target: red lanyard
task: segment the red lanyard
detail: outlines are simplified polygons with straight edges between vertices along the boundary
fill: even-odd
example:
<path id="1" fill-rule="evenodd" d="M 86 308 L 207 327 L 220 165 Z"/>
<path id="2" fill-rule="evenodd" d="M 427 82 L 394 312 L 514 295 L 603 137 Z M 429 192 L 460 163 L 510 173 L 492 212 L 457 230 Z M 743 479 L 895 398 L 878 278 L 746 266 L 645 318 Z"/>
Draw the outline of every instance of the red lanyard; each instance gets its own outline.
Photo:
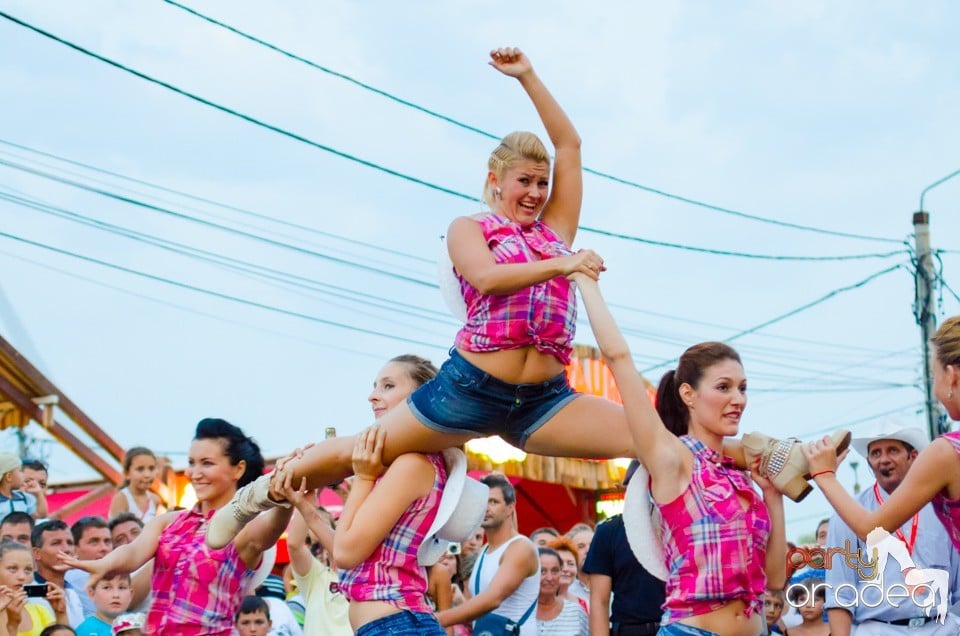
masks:
<path id="1" fill-rule="evenodd" d="M 916 542 L 919 520 L 919 511 L 913 515 L 910 538 L 909 543 L 906 539 L 901 529 L 898 528 L 895 532 L 896 536 L 903 542 L 911 556 Z M 878 483 L 875 482 L 873 489 L 877 503 L 881 505 L 884 503 Z"/>

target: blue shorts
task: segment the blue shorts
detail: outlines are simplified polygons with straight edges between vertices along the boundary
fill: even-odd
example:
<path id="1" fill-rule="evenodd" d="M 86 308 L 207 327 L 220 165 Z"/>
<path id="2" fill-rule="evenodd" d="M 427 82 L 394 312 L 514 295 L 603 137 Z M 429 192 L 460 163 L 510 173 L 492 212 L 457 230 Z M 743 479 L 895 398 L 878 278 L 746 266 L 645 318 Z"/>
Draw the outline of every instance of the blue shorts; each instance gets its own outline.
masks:
<path id="1" fill-rule="evenodd" d="M 406 401 L 418 420 L 430 429 L 440 432 L 472 435 L 476 437 L 498 435 L 522 450 L 530 436 L 579 394 L 571 388 L 564 372 L 545 382 L 529 384 L 511 384 L 498 379 L 473 365 L 452 348 L 450 357 L 441 367 L 437 376 L 420 387 Z"/>
<path id="2" fill-rule="evenodd" d="M 446 632 L 442 628 L 434 615 L 417 612 L 413 612 L 404 610 L 384 617 L 362 625 L 356 632 L 356 636 L 370 636 L 384 634 L 403 636 L 446 636 Z"/>
<path id="3" fill-rule="evenodd" d="M 674 622 L 666 625 L 661 626 L 656 636 L 719 636 L 714 632 L 705 630 L 678 622 Z M 765 626 L 763 632 L 759 636 L 766 636 L 767 632 Z"/>
<path id="4" fill-rule="evenodd" d="M 677 622 L 666 625 L 662 625 L 658 631 L 656 636 L 719 636 L 714 632 L 705 630 Z"/>

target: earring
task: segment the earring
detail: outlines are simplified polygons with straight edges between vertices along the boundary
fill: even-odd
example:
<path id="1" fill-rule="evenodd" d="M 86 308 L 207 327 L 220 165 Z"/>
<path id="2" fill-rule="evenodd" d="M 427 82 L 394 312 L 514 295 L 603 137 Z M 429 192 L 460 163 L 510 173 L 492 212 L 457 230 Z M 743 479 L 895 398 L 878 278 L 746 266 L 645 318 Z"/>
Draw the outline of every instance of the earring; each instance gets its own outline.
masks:
<path id="1" fill-rule="evenodd" d="M 948 392 L 947 399 L 951 399 L 953 395 L 953 389 L 951 388 Z"/>
<path id="2" fill-rule="evenodd" d="M 502 194 L 502 191 L 500 187 L 495 187 L 494 189 L 494 193 L 495 197 L 500 198 Z"/>

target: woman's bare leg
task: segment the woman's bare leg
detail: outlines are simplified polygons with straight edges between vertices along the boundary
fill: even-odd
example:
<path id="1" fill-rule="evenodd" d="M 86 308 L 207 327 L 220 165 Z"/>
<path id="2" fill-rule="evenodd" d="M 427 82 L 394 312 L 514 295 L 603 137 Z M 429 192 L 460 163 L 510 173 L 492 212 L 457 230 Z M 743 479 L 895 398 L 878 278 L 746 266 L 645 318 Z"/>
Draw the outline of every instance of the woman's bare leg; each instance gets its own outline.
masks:
<path id="1" fill-rule="evenodd" d="M 271 482 L 271 497 L 281 501 L 283 496 L 277 496 L 277 490 L 285 474 L 292 473 L 294 483 L 299 484 L 302 478 L 307 478 L 307 489 L 321 488 L 337 482 L 352 474 L 352 454 L 356 436 L 330 438 L 318 443 L 304 451 L 302 457 L 292 459 L 284 464 L 281 470 L 276 471 Z M 389 464 L 400 455 L 409 452 L 438 452 L 451 447 L 460 446 L 476 436 L 444 433 L 432 430 L 416 419 L 405 401 L 384 414 L 377 422 L 386 432 L 384 451 L 384 463 Z"/>
<path id="2" fill-rule="evenodd" d="M 589 395 L 581 395 L 568 403 L 555 415 L 529 437 L 524 451 L 547 456 L 604 459 L 623 457 L 635 457 L 636 454 L 623 407 L 607 399 Z"/>
<path id="3" fill-rule="evenodd" d="M 308 489 L 323 487 L 341 480 L 352 472 L 352 453 L 355 440 L 353 436 L 328 439 L 304 451 L 303 456 L 289 461 L 281 469 L 260 477 L 237 491 L 229 503 L 214 514 L 207 528 L 206 539 L 207 545 L 215 549 L 227 545 L 246 524 L 263 511 L 282 504 L 283 496 L 277 496 L 284 477 L 292 472 L 294 484 L 306 477 Z M 428 428 L 417 420 L 406 403 L 402 403 L 383 415 L 377 423 L 386 430 L 384 461 L 389 464 L 400 455 L 409 452 L 437 452 L 464 444 L 475 435 L 441 433 Z"/>

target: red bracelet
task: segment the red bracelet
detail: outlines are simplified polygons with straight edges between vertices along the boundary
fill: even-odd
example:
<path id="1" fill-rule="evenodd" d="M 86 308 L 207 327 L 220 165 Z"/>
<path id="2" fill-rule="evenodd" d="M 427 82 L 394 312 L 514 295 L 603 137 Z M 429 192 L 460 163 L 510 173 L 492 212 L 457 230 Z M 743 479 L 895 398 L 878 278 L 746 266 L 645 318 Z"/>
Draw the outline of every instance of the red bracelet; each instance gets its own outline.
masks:
<path id="1" fill-rule="evenodd" d="M 817 477 L 821 475 L 828 474 L 834 474 L 835 476 L 835 470 L 823 470 L 825 471 L 820 471 L 811 475 L 811 479 L 815 479 Z"/>

